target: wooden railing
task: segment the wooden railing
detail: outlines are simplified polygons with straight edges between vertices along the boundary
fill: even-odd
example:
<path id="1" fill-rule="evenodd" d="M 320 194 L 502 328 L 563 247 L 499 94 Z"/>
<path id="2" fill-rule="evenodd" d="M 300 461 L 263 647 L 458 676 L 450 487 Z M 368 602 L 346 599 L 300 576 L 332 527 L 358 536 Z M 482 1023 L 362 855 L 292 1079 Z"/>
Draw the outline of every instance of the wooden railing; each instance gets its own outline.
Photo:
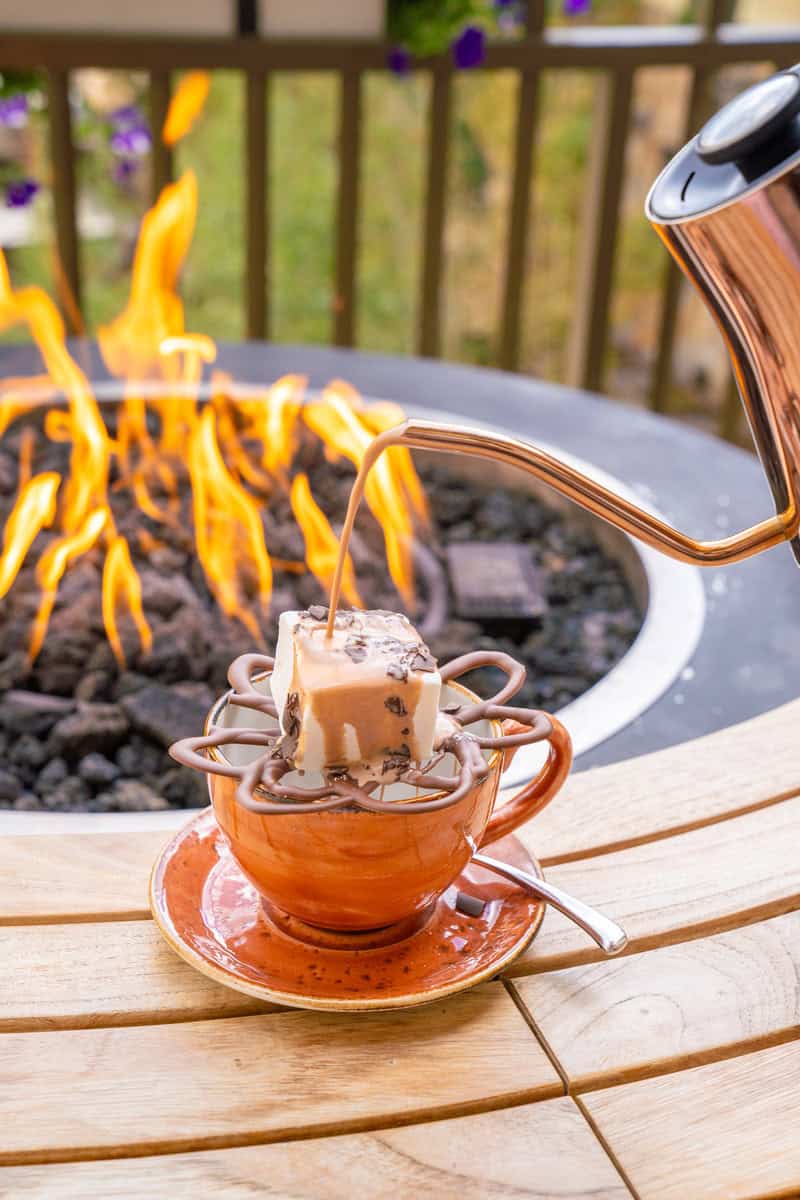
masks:
<path id="1" fill-rule="evenodd" d="M 653 66 L 687 66 L 693 75 L 684 131 L 687 138 L 696 130 L 706 109 L 709 83 L 717 69 L 733 63 L 770 63 L 783 68 L 800 58 L 800 25 L 769 30 L 722 21 L 731 11 L 730 0 L 709 0 L 702 23 L 665 27 L 546 27 L 544 0 L 529 0 L 523 37 L 490 45 L 482 70 L 511 69 L 519 73 L 513 175 L 503 267 L 504 279 L 497 345 L 499 366 L 518 370 L 525 261 L 530 261 L 530 207 L 535 180 L 540 81 L 543 70 L 584 69 L 602 73 L 591 138 L 592 149 L 566 381 L 593 390 L 603 388 L 626 146 L 636 71 Z M 246 330 L 250 339 L 270 336 L 267 113 L 271 72 L 332 71 L 340 77 L 338 183 L 335 244 L 335 297 L 332 338 L 337 345 L 353 346 L 355 338 L 363 74 L 386 67 L 389 46 L 381 42 L 278 40 L 256 37 L 192 38 L 13 33 L 0 41 L 0 68 L 43 68 L 48 77 L 55 230 L 60 260 L 68 285 L 80 306 L 81 268 L 76 219 L 76 182 L 68 89 L 70 71 L 84 66 L 148 71 L 152 127 L 160 128 L 169 101 L 172 70 L 195 68 L 237 70 L 246 76 L 245 176 L 246 180 Z M 441 302 L 453 66 L 445 57 L 418 66 L 432 78 L 428 122 L 427 177 L 416 345 L 419 354 L 438 357 L 441 349 Z M 652 408 L 663 411 L 670 390 L 680 283 L 678 270 L 666 260 L 661 289 L 658 343 L 649 396 Z M 172 175 L 171 152 L 156 142 L 153 153 L 153 189 L 157 193 Z M 721 432 L 730 432 L 733 403 L 722 409 Z"/>

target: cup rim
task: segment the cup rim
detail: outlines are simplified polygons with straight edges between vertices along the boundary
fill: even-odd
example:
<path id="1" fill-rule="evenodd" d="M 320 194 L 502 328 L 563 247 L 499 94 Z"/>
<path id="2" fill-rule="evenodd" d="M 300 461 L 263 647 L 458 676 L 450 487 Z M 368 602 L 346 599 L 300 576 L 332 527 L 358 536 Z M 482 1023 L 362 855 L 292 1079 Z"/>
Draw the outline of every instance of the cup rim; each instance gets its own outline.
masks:
<path id="1" fill-rule="evenodd" d="M 208 736 L 218 716 L 226 706 L 231 703 L 231 698 L 234 694 L 234 689 L 230 688 L 214 702 L 207 715 L 204 727 L 204 735 Z M 456 689 L 464 695 L 466 703 L 480 703 L 481 698 L 464 685 L 452 680 L 445 680 L 444 686 Z M 487 765 L 491 773 L 502 760 L 504 751 L 501 747 L 492 750 Z M 220 747 L 210 746 L 206 750 L 208 756 L 224 765 L 230 765 L 230 760 L 220 753 Z M 502 735 L 502 722 L 495 718 L 481 718 L 486 720 L 492 728 L 494 737 Z M 273 671 L 262 671 L 252 677 L 251 683 L 255 684 L 271 676 Z M 448 794 L 442 790 L 425 797 L 429 800 L 436 800 Z M 253 791 L 269 795 L 268 790 L 259 783 Z M 398 807 L 413 801 L 413 797 L 408 800 L 397 800 Z"/>

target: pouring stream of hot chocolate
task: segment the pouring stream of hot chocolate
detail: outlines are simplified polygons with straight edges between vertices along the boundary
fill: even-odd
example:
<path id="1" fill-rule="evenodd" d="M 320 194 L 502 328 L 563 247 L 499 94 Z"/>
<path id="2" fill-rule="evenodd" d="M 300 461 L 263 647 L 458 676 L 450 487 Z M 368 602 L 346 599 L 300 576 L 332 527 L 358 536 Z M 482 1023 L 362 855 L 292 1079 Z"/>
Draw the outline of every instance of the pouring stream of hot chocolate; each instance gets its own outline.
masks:
<path id="1" fill-rule="evenodd" d="M 331 592 L 326 637 L 332 636 L 339 601 L 344 566 L 355 519 L 369 472 L 385 449 L 397 445 L 427 450 L 478 456 L 515 466 L 531 474 L 603 520 L 677 560 L 700 565 L 720 565 L 740 561 L 758 551 L 778 544 L 796 534 L 800 517 L 793 511 L 779 514 L 735 535 L 714 541 L 696 541 L 556 457 L 527 442 L 488 430 L 413 418 L 378 435 L 367 448 L 350 495 Z"/>

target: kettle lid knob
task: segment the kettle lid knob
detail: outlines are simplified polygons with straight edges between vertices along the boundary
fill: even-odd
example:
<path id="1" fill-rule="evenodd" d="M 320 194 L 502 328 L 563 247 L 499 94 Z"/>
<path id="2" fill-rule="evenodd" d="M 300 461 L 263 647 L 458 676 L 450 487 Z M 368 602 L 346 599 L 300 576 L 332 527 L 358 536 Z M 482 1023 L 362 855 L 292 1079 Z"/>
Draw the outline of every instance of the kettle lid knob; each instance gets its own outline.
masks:
<path id="1" fill-rule="evenodd" d="M 794 70 L 779 73 L 754 85 L 738 95 L 707 121 L 697 136 L 696 150 L 701 159 L 712 164 L 732 162 L 746 157 L 774 135 L 800 111 L 800 75 Z"/>

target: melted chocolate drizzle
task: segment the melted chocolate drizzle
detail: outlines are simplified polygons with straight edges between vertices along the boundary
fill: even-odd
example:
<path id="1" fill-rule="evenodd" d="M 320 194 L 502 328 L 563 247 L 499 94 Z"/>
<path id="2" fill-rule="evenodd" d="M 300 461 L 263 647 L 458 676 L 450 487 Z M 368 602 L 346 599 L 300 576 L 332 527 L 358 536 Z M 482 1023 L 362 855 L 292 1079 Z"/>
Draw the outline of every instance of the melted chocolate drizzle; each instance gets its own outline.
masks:
<path id="1" fill-rule="evenodd" d="M 508 676 L 505 684 L 493 697 L 471 704 L 451 705 L 445 710 L 458 728 L 437 746 L 435 759 L 422 767 L 412 765 L 407 745 L 387 750 L 382 774 L 395 773 L 397 780 L 434 795 L 402 801 L 402 812 L 433 812 L 457 803 L 490 771 L 482 750 L 500 750 L 534 743 L 550 737 L 553 726 L 546 712 L 505 705 L 519 690 L 525 679 L 525 668 L 510 656 L 494 651 L 477 651 L 460 656 L 440 669 L 443 683 L 483 666 L 496 666 Z M 285 737 L 280 730 L 212 727 L 207 735 L 179 740 L 169 750 L 174 760 L 202 771 L 239 779 L 235 797 L 242 806 L 252 812 L 276 815 L 355 807 L 374 812 L 397 812 L 398 801 L 383 800 L 374 794 L 381 786 L 380 778 L 360 786 L 342 768 L 329 771 L 322 786 L 315 788 L 281 782 L 294 768 L 286 753 L 297 734 L 298 718 L 290 695 L 287 705 L 289 718 Z M 273 669 L 273 659 L 259 654 L 246 654 L 235 659 L 227 674 L 232 687 L 227 702 L 278 718 L 274 701 L 253 686 L 254 675 L 261 678 Z M 244 767 L 236 766 L 219 756 L 209 757 L 206 751 L 228 745 L 256 746 L 265 751 Z M 520 732 L 482 737 L 464 728 L 482 719 L 496 721 L 511 720 L 527 728 Z M 459 772 L 452 776 L 435 775 L 432 768 L 449 752 L 459 763 Z"/>

